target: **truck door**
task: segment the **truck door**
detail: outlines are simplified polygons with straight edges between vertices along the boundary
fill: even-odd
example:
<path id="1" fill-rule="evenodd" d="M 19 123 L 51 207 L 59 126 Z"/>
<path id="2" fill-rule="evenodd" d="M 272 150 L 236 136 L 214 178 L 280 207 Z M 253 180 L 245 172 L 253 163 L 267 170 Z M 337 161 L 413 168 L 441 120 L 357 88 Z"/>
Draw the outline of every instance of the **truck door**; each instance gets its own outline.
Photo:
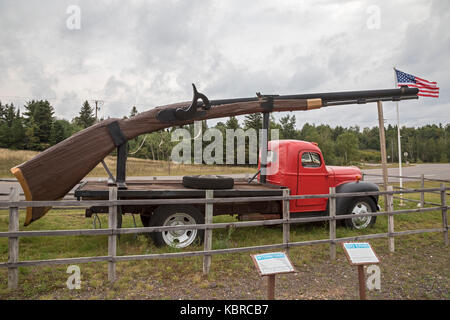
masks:
<path id="1" fill-rule="evenodd" d="M 321 154 L 315 151 L 310 151 L 304 150 L 299 153 L 298 160 L 298 176 L 297 193 L 298 195 L 321 194 L 326 194 L 329 192 L 328 187 L 328 174 Z M 297 199 L 297 206 L 299 206 L 300 211 L 321 211 L 326 209 L 327 198 L 315 198 L 313 199 Z"/>

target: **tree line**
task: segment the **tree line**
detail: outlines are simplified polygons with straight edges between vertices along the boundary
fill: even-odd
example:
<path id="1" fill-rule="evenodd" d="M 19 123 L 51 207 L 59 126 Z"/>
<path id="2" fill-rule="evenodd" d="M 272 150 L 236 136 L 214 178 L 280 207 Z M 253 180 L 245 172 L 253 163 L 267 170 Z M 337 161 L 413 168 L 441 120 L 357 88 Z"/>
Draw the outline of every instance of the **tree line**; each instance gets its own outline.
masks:
<path id="1" fill-rule="evenodd" d="M 33 100 L 24 104 L 22 112 L 12 104 L 0 104 L 0 147 L 4 148 L 41 151 L 69 137 L 73 134 L 96 123 L 93 109 L 87 101 L 82 104 L 78 116 L 69 121 L 65 119 L 55 118 L 53 106 L 46 100 Z M 380 162 L 379 130 L 377 126 L 370 128 L 362 128 L 355 126 L 346 128 L 339 126 L 333 128 L 328 125 L 317 125 L 305 123 L 302 128 L 297 128 L 295 115 L 286 114 L 277 121 L 271 115 L 270 129 L 279 129 L 279 139 L 293 139 L 317 142 L 323 153 L 327 164 L 336 165 L 356 164 L 363 162 Z M 401 134 L 402 153 L 407 152 L 407 156 L 402 155 L 403 161 L 416 162 L 448 162 L 450 158 L 450 125 L 435 124 L 417 127 L 401 127 Z M 176 128 L 171 128 L 137 137 L 129 142 L 129 156 L 157 160 L 169 160 L 172 148 L 177 142 L 171 141 L 171 132 Z M 247 114 L 241 124 L 236 117 L 230 117 L 224 122 L 218 122 L 214 127 L 221 131 L 224 137 L 227 129 L 240 129 L 247 130 L 251 128 L 257 130 L 262 129 L 262 114 Z M 389 125 L 385 128 L 386 144 L 388 162 L 398 162 L 397 126 Z M 128 117 L 137 116 L 138 110 L 133 106 Z M 183 126 L 191 131 L 191 136 L 194 137 L 194 125 Z M 203 130 L 207 129 L 207 122 L 203 121 Z M 204 146 L 209 143 L 203 142 Z"/>

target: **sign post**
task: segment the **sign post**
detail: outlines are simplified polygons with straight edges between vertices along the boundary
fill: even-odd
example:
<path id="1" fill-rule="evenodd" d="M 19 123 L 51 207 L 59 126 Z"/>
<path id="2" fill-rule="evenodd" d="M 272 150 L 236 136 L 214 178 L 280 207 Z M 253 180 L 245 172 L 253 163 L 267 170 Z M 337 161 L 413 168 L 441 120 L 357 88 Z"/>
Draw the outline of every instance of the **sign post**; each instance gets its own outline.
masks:
<path id="1" fill-rule="evenodd" d="M 378 257 L 373 250 L 369 243 L 363 242 L 356 242 L 354 243 L 343 243 L 342 245 L 346 256 L 350 264 L 358 267 L 359 293 L 361 300 L 366 300 L 366 289 L 364 269 L 364 265 L 371 265 L 378 264 L 380 261 Z"/>
<path id="2" fill-rule="evenodd" d="M 268 287 L 267 288 L 267 300 L 275 300 L 275 278 L 276 274 L 291 273 L 297 272 L 293 266 L 292 263 L 286 253 L 287 252 L 274 252 L 270 253 L 251 255 L 251 256 L 260 276 L 267 276 Z"/>

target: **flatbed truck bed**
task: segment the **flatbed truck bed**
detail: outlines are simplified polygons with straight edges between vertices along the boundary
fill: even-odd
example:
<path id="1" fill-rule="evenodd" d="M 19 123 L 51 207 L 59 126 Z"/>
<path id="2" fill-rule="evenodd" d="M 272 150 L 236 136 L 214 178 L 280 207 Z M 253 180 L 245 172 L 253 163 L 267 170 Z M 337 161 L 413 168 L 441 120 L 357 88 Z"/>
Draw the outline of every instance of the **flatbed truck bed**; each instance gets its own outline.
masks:
<path id="1" fill-rule="evenodd" d="M 181 180 L 127 180 L 126 184 L 127 189 L 118 189 L 118 199 L 173 199 L 204 198 L 206 190 L 200 189 L 193 189 L 184 187 Z M 214 204 L 214 215 L 221 215 L 225 214 L 238 215 L 239 220 L 268 219 L 280 217 L 281 209 L 281 201 L 255 201 L 257 202 L 221 203 Z M 214 197 L 222 198 L 243 197 L 255 197 L 282 196 L 284 187 L 256 182 L 249 183 L 244 180 L 235 180 L 233 189 L 218 189 L 214 190 Z M 97 181 L 90 180 L 82 183 L 75 191 L 75 197 L 79 200 L 107 200 L 109 195 L 109 188 L 107 180 Z M 158 205 L 127 205 L 120 208 L 123 214 L 130 213 L 151 216 Z M 88 218 L 94 213 L 104 213 L 108 212 L 108 207 L 94 206 L 85 210 Z M 204 214 L 204 204 L 193 205 Z"/>

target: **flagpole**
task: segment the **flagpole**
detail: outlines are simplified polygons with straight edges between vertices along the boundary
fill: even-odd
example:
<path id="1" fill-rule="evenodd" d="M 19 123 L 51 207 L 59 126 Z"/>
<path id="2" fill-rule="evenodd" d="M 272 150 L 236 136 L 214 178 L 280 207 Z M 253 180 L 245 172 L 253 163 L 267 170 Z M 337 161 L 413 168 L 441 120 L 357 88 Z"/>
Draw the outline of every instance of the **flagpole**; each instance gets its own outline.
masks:
<path id="1" fill-rule="evenodd" d="M 398 137 L 398 149 L 399 169 L 399 174 L 400 178 L 399 179 L 400 185 L 401 191 L 403 187 L 402 178 L 402 167 L 401 148 L 401 140 L 400 129 L 399 110 L 399 105 L 397 100 L 396 102 L 397 121 Z M 396 70 L 395 65 L 394 68 L 394 75 L 395 87 L 397 88 L 398 86 Z M 400 205 L 403 205 L 402 193 L 401 195 L 400 193 Z"/>

